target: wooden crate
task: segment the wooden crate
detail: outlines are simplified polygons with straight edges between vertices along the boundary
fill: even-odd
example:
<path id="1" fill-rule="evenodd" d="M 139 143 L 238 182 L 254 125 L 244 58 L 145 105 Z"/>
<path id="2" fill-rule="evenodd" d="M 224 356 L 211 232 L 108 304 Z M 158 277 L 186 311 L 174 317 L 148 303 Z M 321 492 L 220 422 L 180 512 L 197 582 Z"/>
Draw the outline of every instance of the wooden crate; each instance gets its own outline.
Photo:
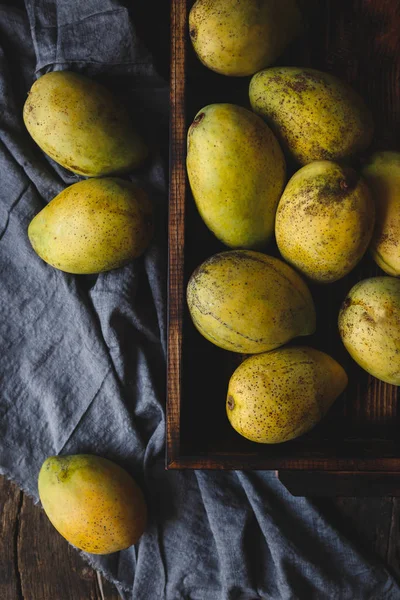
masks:
<path id="1" fill-rule="evenodd" d="M 167 429 L 166 467 L 170 469 L 278 469 L 282 480 L 297 493 L 301 492 L 297 471 L 308 471 L 308 486 L 318 488 L 319 483 L 332 491 L 339 490 L 339 471 L 348 483 L 349 476 L 359 472 L 360 489 L 367 495 L 370 481 L 381 481 L 382 486 L 370 486 L 375 492 L 400 493 L 400 456 L 397 388 L 376 380 L 363 371 L 351 360 L 338 337 L 337 318 L 340 304 L 356 281 L 372 275 L 383 274 L 368 255 L 349 276 L 330 286 L 310 286 L 317 309 L 317 331 L 315 335 L 295 341 L 327 351 L 343 365 L 349 376 L 349 385 L 344 395 L 338 399 L 323 421 L 309 433 L 293 441 L 272 446 L 253 443 L 242 438 L 231 427 L 225 415 L 225 399 L 229 377 L 241 360 L 240 356 L 220 349 L 203 339 L 191 323 L 185 300 L 186 285 L 191 272 L 206 258 L 226 248 L 209 232 L 196 210 L 186 175 L 186 132 L 196 112 L 205 105 L 217 102 L 232 102 L 249 108 L 248 93 L 249 78 L 231 78 L 216 74 L 205 68 L 194 54 L 188 35 L 187 16 L 192 3 L 188 0 L 172 0 L 171 109 L 171 168 L 169 224 L 169 307 Z M 398 31 L 399 14 L 397 1 L 335 0 L 303 0 L 301 6 L 307 22 L 307 32 L 286 51 L 277 63 L 281 65 L 308 66 L 332 73 L 349 82 L 366 100 L 374 114 L 376 133 L 371 151 L 379 149 L 400 150 L 400 43 Z M 280 256 L 273 245 L 264 250 L 269 254 Z M 360 167 L 365 156 L 359 158 L 355 166 Z M 327 473 L 333 473 L 328 482 Z"/>

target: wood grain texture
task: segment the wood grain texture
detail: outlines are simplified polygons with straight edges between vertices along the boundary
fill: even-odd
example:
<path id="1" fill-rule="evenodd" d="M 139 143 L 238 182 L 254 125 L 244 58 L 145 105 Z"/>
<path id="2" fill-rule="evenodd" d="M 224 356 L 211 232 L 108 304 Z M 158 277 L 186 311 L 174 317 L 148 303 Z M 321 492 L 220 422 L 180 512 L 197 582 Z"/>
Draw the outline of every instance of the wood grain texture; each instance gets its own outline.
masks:
<path id="1" fill-rule="evenodd" d="M 180 423 L 179 414 L 180 410 L 182 331 L 183 281 L 186 179 L 184 148 L 186 136 L 185 117 L 185 68 L 186 52 L 185 47 L 186 25 L 186 5 L 185 0 L 173 0 L 171 7 L 171 57 L 170 120 L 170 175 L 169 198 L 169 240 L 168 263 L 168 293 L 169 299 L 167 381 L 167 417 L 166 442 L 169 460 L 173 460 L 180 452 Z"/>
<path id="2" fill-rule="evenodd" d="M 18 552 L 17 547 L 19 531 L 19 518 L 23 495 L 18 488 L 10 483 L 5 478 L 0 478 L 0 598 L 3 600 L 19 600 L 22 596 L 18 560 Z"/>
<path id="3" fill-rule="evenodd" d="M 0 476 L 0 600 L 116 600 L 120 598 L 114 586 L 87 565 L 78 552 L 63 539 L 53 527 L 40 506 L 35 506 L 31 499 L 18 490 L 16 486 Z"/>
<path id="4" fill-rule="evenodd" d="M 342 345 L 337 328 L 337 316 L 341 303 L 354 283 L 366 277 L 382 273 L 368 255 L 349 276 L 330 286 L 310 286 L 317 308 L 317 333 L 299 342 L 327 351 L 344 366 L 349 376 L 349 387 L 321 423 L 310 433 L 288 443 L 272 447 L 252 443 L 242 438 L 230 427 L 225 414 L 225 395 L 230 376 L 240 361 L 240 357 L 217 348 L 202 338 L 191 323 L 184 298 L 186 283 L 193 269 L 212 254 L 226 249 L 208 230 L 198 214 L 185 176 L 186 132 L 193 117 L 202 106 L 216 102 L 233 102 L 249 108 L 248 93 L 249 78 L 233 78 L 221 76 L 205 68 L 196 57 L 187 34 L 187 16 L 192 0 L 175 0 L 172 4 L 171 141 L 171 196 L 169 230 L 170 243 L 168 401 L 166 468 L 243 469 L 250 468 L 400 472 L 398 389 L 368 375 L 352 361 Z M 333 74 L 347 81 L 363 96 L 373 112 L 376 128 L 374 142 L 370 150 L 399 149 L 400 131 L 400 54 L 399 28 L 392 25 L 399 14 L 399 2 L 394 0 L 299 0 L 306 24 L 304 35 L 292 45 L 278 61 L 280 65 L 310 66 Z M 360 169 L 368 153 L 354 161 L 353 166 Z M 275 245 L 264 249 L 269 254 L 279 256 Z M 296 170 L 296 165 L 289 165 L 289 175 Z"/>
<path id="5" fill-rule="evenodd" d="M 312 470 L 325 470 L 334 472 L 343 471 L 352 472 L 355 476 L 359 471 L 372 473 L 381 471 L 395 474 L 400 472 L 399 459 L 385 458 L 376 459 L 372 457 L 370 460 L 349 458 L 317 458 L 313 456 L 309 458 L 286 458 L 276 457 L 270 458 L 260 454 L 252 454 L 218 453 L 205 456 L 181 456 L 169 464 L 170 469 L 214 469 L 247 470 L 250 464 L 253 470 L 297 470 L 301 471 Z M 307 495 L 306 491 L 302 495 Z"/>

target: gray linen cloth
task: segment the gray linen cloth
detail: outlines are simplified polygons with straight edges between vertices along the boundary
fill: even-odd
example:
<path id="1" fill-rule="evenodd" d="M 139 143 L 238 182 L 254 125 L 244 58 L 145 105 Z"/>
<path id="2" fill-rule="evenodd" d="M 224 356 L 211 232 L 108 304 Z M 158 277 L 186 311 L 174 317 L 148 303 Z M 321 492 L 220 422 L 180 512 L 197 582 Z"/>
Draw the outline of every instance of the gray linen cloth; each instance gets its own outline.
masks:
<path id="1" fill-rule="evenodd" d="M 113 459 L 130 471 L 143 487 L 150 510 L 149 526 L 137 546 L 107 557 L 84 556 L 116 583 L 124 600 L 254 600 L 258 598 L 276 600 L 381 600 L 400 599 L 400 588 L 381 564 L 363 556 L 333 529 L 307 499 L 292 498 L 270 472 L 165 472 L 163 465 L 165 413 L 166 289 L 166 243 L 167 185 L 160 151 L 167 145 L 168 95 L 166 83 L 156 74 L 149 54 L 140 44 L 126 7 L 116 0 L 26 0 L 26 4 L 11 1 L 0 3 L 0 210 L 1 330 L 0 470 L 37 500 L 37 474 L 45 457 L 59 453 L 94 453 Z M 158 219 L 155 239 L 145 256 L 122 269 L 94 277 L 72 276 L 55 270 L 38 258 L 31 248 L 26 233 L 30 219 L 61 190 L 79 179 L 44 156 L 25 130 L 22 118 L 22 106 L 32 82 L 48 71 L 65 69 L 81 72 L 117 89 L 145 131 L 152 148 L 152 161 L 133 176 L 148 188 L 155 205 Z"/>

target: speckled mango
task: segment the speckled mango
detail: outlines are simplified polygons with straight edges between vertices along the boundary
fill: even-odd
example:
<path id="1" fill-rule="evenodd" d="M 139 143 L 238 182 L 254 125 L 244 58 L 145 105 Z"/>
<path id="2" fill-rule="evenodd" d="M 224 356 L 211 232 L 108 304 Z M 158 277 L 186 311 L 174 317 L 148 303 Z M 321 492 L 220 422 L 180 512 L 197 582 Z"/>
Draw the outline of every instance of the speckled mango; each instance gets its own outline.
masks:
<path id="1" fill-rule="evenodd" d="M 196 53 L 205 66 L 221 74 L 232 76 L 242 76 L 251 75 L 274 62 L 302 28 L 300 15 L 295 0 L 248 0 L 240 2 L 236 0 L 197 0 L 189 13 L 189 34 Z"/>
<path id="2" fill-rule="evenodd" d="M 366 371 L 380 380 L 395 385 L 400 385 L 400 279 L 385 276 L 366 279 L 356 284 L 350 291 L 343 303 L 339 315 L 339 330 L 343 343 L 354 360 Z"/>
<path id="3" fill-rule="evenodd" d="M 120 267 L 143 253 L 150 241 L 153 229 L 151 203 L 145 192 L 135 184 L 118 178 L 87 179 L 72 185 L 61 192 L 39 213 L 32 220 L 28 229 L 28 236 L 34 250 L 43 260 L 56 268 L 69 273 L 82 274 L 98 273 Z"/>
<path id="4" fill-rule="evenodd" d="M 47 458 L 41 468 L 38 479 L 39 497 L 46 515 L 60 534 L 72 544 L 83 551 L 95 554 L 106 554 L 125 549 L 136 543 L 144 531 L 147 518 L 146 504 L 141 490 L 130 475 L 117 464 L 98 456 L 83 455 L 54 456 Z"/>
<path id="5" fill-rule="evenodd" d="M 278 137 L 284 150 L 302 165 L 319 160 L 342 160 L 349 159 L 369 146 L 373 133 L 373 124 L 370 112 L 359 95 L 344 82 L 329 74 L 312 69 L 292 67 L 277 67 L 260 71 L 251 79 L 249 92 L 251 105 L 254 111 L 266 120 Z"/>
<path id="6" fill-rule="evenodd" d="M 245 438 L 258 443 L 274 444 L 288 441 L 307 432 L 319 422 L 339 395 L 343 392 L 347 385 L 347 375 L 341 366 L 332 358 L 323 352 L 307 347 L 287 347 L 248 358 L 236 369 L 229 382 L 226 406 L 227 416 L 233 428 Z"/>
<path id="7" fill-rule="evenodd" d="M 330 161 L 316 161 L 305 166 L 295 173 L 288 183 L 280 200 L 276 216 L 275 230 L 277 243 L 283 258 L 309 279 L 321 283 L 331 283 L 341 278 L 350 272 L 361 259 L 367 249 L 373 232 L 375 213 L 374 203 L 367 186 L 354 170 Z"/>
<path id="8" fill-rule="evenodd" d="M 187 170 L 191 188 L 199 213 L 210 230 L 226 245 L 233 248 L 260 248 L 272 237 L 276 208 L 285 183 L 285 163 L 282 151 L 274 135 L 266 124 L 252 112 L 233 104 L 215 104 L 207 106 L 197 113 L 188 133 Z"/>
<path id="9" fill-rule="evenodd" d="M 143 141 L 134 129 L 126 111 L 109 90 L 98 83 L 80 74 L 66 71 L 55 71 L 43 75 L 32 86 L 23 109 L 23 117 L 27 130 L 41 149 L 56 162 L 75 173 L 88 176 L 98 176 L 128 172 L 140 165 L 147 155 L 147 149 Z"/>
<path id="10" fill-rule="evenodd" d="M 381 152 L 372 156 L 369 162 L 363 170 L 363 174 L 375 200 L 376 212 L 376 225 L 370 249 L 372 255 L 377 264 L 389 275 L 400 276 L 400 152 Z"/>
<path id="11" fill-rule="evenodd" d="M 197 268 L 190 278 L 187 288 L 187 301 L 191 317 L 195 326 L 204 337 L 219 347 L 235 352 L 244 353 L 259 353 L 279 347 L 295 337 L 309 335 L 315 331 L 315 311 L 313 301 L 307 286 L 296 272 L 288 265 L 277 259 L 258 252 L 242 250 L 236 250 L 214 255 Z"/>

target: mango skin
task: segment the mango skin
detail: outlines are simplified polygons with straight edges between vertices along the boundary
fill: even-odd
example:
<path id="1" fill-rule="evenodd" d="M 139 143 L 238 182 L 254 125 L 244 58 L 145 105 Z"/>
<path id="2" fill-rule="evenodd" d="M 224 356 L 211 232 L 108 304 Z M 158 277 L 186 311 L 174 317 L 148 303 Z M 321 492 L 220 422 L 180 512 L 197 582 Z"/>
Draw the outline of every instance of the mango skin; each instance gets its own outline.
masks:
<path id="1" fill-rule="evenodd" d="M 389 275 L 400 276 L 400 152 L 381 152 L 373 155 L 363 171 L 363 175 L 372 193 L 376 208 L 376 223 L 370 251 L 377 265 Z"/>
<path id="2" fill-rule="evenodd" d="M 323 352 L 307 347 L 286 347 L 270 352 L 256 355 L 247 359 L 236 369 L 229 382 L 226 406 L 227 416 L 233 428 L 241 435 L 254 442 L 270 444 L 282 443 L 298 437 L 313 428 L 322 418 L 336 399 L 346 388 L 348 380 L 345 371 L 333 358 Z"/>
<path id="3" fill-rule="evenodd" d="M 234 0 L 197 0 L 189 13 L 189 34 L 198 57 L 205 66 L 221 74 L 229 76 L 242 76 L 251 75 L 274 62 L 287 46 L 298 34 L 302 28 L 300 13 L 294 0 L 247 0 L 241 3 Z"/>
<path id="4" fill-rule="evenodd" d="M 56 268 L 69 273 L 80 274 L 98 273 L 120 267 L 142 254 L 150 242 L 153 230 L 151 204 L 145 192 L 133 183 L 118 178 L 87 179 L 68 187 L 59 194 L 39 213 L 33 218 L 28 228 L 28 236 L 34 250 L 43 260 Z"/>
<path id="5" fill-rule="evenodd" d="M 244 108 L 230 104 L 215 104 L 207 106 L 197 113 L 188 133 L 187 171 L 191 188 L 199 213 L 210 230 L 226 245 L 233 248 L 260 248 L 270 239 L 273 233 L 276 208 L 284 186 L 286 168 L 283 154 L 275 137 L 267 125 L 258 117 Z"/>
<path id="6" fill-rule="evenodd" d="M 278 67 L 261 71 L 252 78 L 249 91 L 251 106 L 254 111 L 265 119 L 277 136 L 284 150 L 302 165 L 319 160 L 347 160 L 368 147 L 372 139 L 373 131 L 372 115 L 359 95 L 344 82 L 329 74 L 312 69 L 292 67 Z"/>
<path id="7" fill-rule="evenodd" d="M 384 276 L 364 280 L 356 284 L 350 291 L 343 303 L 340 311 L 338 323 L 340 335 L 347 350 L 355 361 L 366 371 L 378 379 L 394 385 L 400 385 L 400 280 L 392 277 Z"/>
<path id="8" fill-rule="evenodd" d="M 47 516 L 53 525 L 62 536 L 79 549 L 95 554 L 106 554 L 125 549 L 136 543 L 145 530 L 147 517 L 147 509 L 142 492 L 130 475 L 117 464 L 98 456 L 83 455 L 55 456 L 47 458 L 43 464 L 38 477 L 38 485 L 40 500 Z"/>
<path id="9" fill-rule="evenodd" d="M 237 250 L 217 254 L 208 259 L 193 272 L 187 287 L 187 301 L 192 320 L 196 328 L 207 340 L 224 349 L 241 353 L 259 353 L 278 347 L 286 343 L 294 337 L 313 334 L 315 327 L 315 310 L 312 298 L 306 285 L 293 269 L 278 259 L 253 251 Z"/>
<path id="10" fill-rule="evenodd" d="M 375 215 L 375 206 L 367 186 L 354 170 L 329 161 L 316 161 L 305 166 L 295 173 L 288 183 L 280 200 L 276 216 L 275 230 L 277 243 L 283 258 L 313 282 L 330 283 L 343 277 L 351 271 L 361 259 L 368 247 L 373 232 Z"/>
<path id="11" fill-rule="evenodd" d="M 125 110 L 108 90 L 98 83 L 80 74 L 66 71 L 55 71 L 43 75 L 32 86 L 23 109 L 23 117 L 27 130 L 41 149 L 56 162 L 75 173 L 91 177 L 128 172 L 140 165 L 146 157 L 147 149 L 143 141 L 135 131 Z"/>

